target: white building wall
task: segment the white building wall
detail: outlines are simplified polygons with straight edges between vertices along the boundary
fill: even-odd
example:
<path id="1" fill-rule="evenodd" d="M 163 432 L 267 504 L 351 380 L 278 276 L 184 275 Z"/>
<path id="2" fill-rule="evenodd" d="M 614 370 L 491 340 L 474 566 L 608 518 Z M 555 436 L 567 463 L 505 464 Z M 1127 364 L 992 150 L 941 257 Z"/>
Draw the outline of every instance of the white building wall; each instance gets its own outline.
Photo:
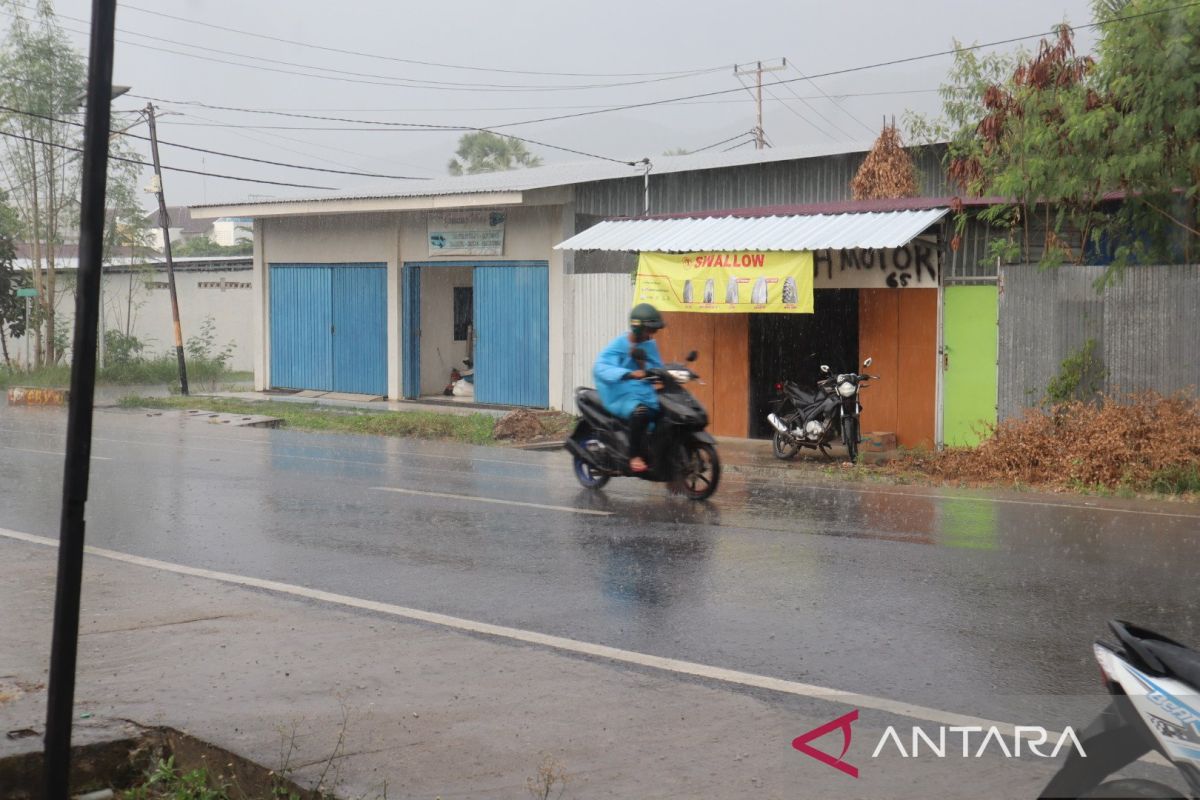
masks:
<path id="1" fill-rule="evenodd" d="M 253 222 L 248 220 L 231 218 L 222 218 L 213 222 L 212 229 L 212 240 L 219 245 L 229 247 L 244 241 L 251 241 L 253 237 Z"/>
<path id="2" fill-rule="evenodd" d="M 215 341 L 212 353 L 220 352 L 229 342 L 234 345 L 228 365 L 231 370 L 251 371 L 254 364 L 254 346 L 252 270 L 235 270 L 175 271 L 181 329 L 185 344 L 188 338 L 199 335 L 205 318 L 212 316 Z M 144 270 L 119 273 L 105 272 L 102 281 L 102 305 L 101 320 L 103 329 L 129 332 L 144 344 L 143 356 L 151 357 L 166 353 L 174 354 L 174 339 L 169 290 L 147 286 L 165 285 L 168 279 L 165 270 Z M 73 275 L 68 283 L 60 273 L 60 286 L 56 306 L 56 328 L 68 332 L 68 342 L 73 340 L 75 302 Z M 9 352 L 15 363 L 25 364 L 25 341 L 9 339 Z"/>

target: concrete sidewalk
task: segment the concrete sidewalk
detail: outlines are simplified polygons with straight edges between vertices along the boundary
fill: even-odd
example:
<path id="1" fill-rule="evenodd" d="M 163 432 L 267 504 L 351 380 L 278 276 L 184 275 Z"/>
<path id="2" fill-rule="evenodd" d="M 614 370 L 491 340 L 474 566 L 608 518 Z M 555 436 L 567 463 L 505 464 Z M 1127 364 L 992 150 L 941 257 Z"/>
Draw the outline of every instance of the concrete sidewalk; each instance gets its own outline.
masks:
<path id="1" fill-rule="evenodd" d="M 862 769 L 857 780 L 791 748 L 792 739 L 847 712 L 851 707 L 811 697 L 742 686 L 596 658 L 313 600 L 90 554 L 86 562 L 76 705 L 76 743 L 115 735 L 128 722 L 173 727 L 274 769 L 287 757 L 300 784 L 316 782 L 344 733 L 344 747 L 327 776 L 340 797 L 382 797 L 395 798 L 528 798 L 528 782 L 548 756 L 569 776 L 564 798 L 1033 797 L 1053 764 L 1004 759 L 871 758 L 871 749 L 888 724 L 912 726 L 914 720 L 866 709 L 853 729 L 856 743 L 845 757 Z M 0 701 L 0 730 L 43 729 L 56 560 L 55 548 L 0 536 L 0 687 L 16 697 Z M 0 739 L 0 756 L 41 748 L 40 738 Z M 838 732 L 816 745 L 835 754 L 842 749 Z M 281 756 L 281 743 L 295 727 L 294 752 Z"/>

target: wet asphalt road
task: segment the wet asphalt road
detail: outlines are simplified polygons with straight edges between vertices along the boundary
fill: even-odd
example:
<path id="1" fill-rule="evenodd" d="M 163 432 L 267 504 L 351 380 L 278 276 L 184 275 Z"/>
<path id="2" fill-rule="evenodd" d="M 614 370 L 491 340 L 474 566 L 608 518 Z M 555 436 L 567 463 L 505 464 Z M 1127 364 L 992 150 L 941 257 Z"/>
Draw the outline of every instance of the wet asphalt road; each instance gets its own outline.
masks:
<path id="1" fill-rule="evenodd" d="M 1099 685 L 1089 646 L 1110 617 L 1123 617 L 1199 645 L 1200 509 L 1163 503 L 1151 515 L 1015 501 L 924 496 L 901 489 L 847 484 L 830 488 L 728 475 L 709 505 L 669 497 L 661 486 L 621 479 L 597 496 L 576 486 L 566 455 L 270 430 L 237 430 L 176 418 L 110 410 L 98 412 L 88 519 L 88 544 L 167 561 L 274 580 L 633 650 L 869 694 L 1024 724 L 1082 724 L 1080 708 L 1094 709 Z M 57 538 L 65 413 L 61 410 L 0 408 L 0 527 Z M 611 512 L 607 516 L 413 493 L 428 492 Z"/>

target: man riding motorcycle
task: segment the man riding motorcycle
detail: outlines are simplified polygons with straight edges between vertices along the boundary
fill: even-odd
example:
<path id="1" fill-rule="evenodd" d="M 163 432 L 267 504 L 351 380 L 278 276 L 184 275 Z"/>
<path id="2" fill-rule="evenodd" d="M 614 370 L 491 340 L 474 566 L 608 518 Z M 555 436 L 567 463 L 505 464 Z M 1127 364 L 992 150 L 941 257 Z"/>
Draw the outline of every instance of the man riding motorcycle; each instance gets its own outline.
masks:
<path id="1" fill-rule="evenodd" d="M 602 403 L 611 414 L 628 422 L 631 456 L 629 467 L 632 472 L 643 472 L 647 470 L 647 432 L 650 424 L 658 415 L 660 407 L 657 390 L 662 387 L 645 381 L 647 368 L 661 368 L 663 364 L 653 336 L 666 326 L 659 311 L 652 304 L 640 303 L 631 311 L 629 320 L 630 330 L 616 337 L 598 356 L 594 367 L 594 376 Z M 634 350 L 640 350 L 641 362 L 634 358 Z"/>

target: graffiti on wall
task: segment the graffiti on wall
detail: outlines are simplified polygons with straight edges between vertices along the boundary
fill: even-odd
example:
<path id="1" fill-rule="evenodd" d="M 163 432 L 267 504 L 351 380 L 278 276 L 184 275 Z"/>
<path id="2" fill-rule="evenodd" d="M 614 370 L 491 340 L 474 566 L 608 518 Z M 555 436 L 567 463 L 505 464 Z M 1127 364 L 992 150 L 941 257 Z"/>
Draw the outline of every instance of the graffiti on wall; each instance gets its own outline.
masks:
<path id="1" fill-rule="evenodd" d="M 891 249 L 814 250 L 814 288 L 937 288 L 941 271 L 939 253 L 935 245 L 916 240 L 903 247 Z"/>

